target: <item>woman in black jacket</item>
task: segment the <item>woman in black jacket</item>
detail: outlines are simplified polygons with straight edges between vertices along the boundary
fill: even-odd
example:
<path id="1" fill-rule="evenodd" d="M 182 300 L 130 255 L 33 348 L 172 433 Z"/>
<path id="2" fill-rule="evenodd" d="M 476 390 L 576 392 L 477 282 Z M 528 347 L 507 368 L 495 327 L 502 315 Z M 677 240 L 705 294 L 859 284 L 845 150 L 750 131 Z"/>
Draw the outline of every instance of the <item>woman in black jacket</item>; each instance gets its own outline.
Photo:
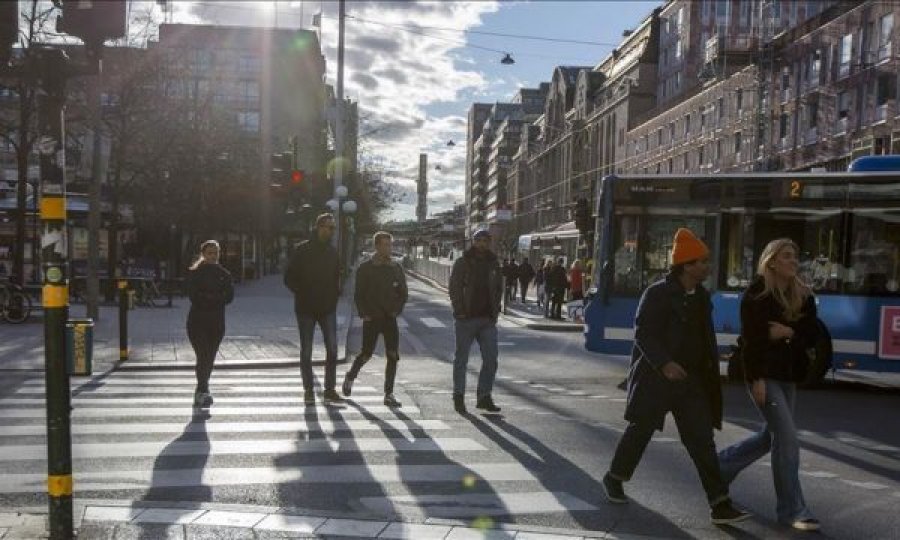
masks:
<path id="1" fill-rule="evenodd" d="M 187 333 L 196 356 L 196 371 L 197 385 L 194 397 L 194 407 L 208 407 L 214 402 L 209 391 L 209 381 L 216 355 L 225 331 L 224 307 L 233 300 L 233 287 L 231 274 L 218 263 L 220 249 L 217 241 L 209 240 L 201 244 L 200 257 L 191 265 L 186 281 L 186 289 L 191 305 L 187 320 Z"/>
<path id="2" fill-rule="evenodd" d="M 719 452 L 720 467 L 723 479 L 729 483 L 744 468 L 771 451 L 771 462 L 777 500 L 776 512 L 779 522 L 799 530 L 818 530 L 819 523 L 808 510 L 799 480 L 799 446 L 794 416 L 797 383 L 805 378 L 808 361 L 807 349 L 814 348 L 818 331 L 815 300 L 811 290 L 798 276 L 798 246 L 787 238 L 771 241 L 764 249 L 758 264 L 757 277 L 742 297 L 741 312 L 744 369 L 752 398 L 767 422 L 762 431 Z"/>

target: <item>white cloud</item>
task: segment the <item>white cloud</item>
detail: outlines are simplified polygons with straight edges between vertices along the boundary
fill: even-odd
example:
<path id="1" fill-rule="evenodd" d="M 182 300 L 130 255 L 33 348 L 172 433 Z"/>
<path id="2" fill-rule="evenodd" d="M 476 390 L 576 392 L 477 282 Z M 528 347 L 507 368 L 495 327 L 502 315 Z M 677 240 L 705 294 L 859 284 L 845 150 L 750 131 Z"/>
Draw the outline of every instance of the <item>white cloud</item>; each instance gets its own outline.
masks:
<path id="1" fill-rule="evenodd" d="M 429 188 L 438 204 L 429 206 L 431 211 L 438 211 L 463 200 L 466 120 L 460 113 L 468 105 L 440 106 L 471 100 L 473 96 L 489 95 L 488 89 L 506 84 L 501 80 L 487 80 L 461 46 L 466 42 L 465 32 L 420 29 L 424 27 L 467 29 L 480 25 L 483 15 L 499 10 L 498 1 L 424 1 L 412 2 L 348 1 L 345 40 L 345 95 L 358 102 L 361 119 L 360 133 L 372 132 L 360 142 L 366 152 L 379 157 L 387 170 L 386 179 L 414 196 L 419 153 L 429 154 Z M 272 25 L 275 21 L 276 11 L 257 2 L 173 1 L 176 22 L 248 25 Z M 338 3 L 323 2 L 322 47 L 326 60 L 328 81 L 335 85 L 337 68 Z M 309 26 L 310 19 L 319 8 L 319 2 L 304 2 L 302 21 L 299 2 L 279 2 L 277 22 L 285 27 Z M 413 217 L 415 208 L 414 204 L 396 204 L 390 216 Z M 428 113 L 433 109 L 453 110 L 445 114 Z M 420 28 L 413 33 L 393 26 Z M 450 139 L 457 143 L 452 149 L 445 145 Z"/>

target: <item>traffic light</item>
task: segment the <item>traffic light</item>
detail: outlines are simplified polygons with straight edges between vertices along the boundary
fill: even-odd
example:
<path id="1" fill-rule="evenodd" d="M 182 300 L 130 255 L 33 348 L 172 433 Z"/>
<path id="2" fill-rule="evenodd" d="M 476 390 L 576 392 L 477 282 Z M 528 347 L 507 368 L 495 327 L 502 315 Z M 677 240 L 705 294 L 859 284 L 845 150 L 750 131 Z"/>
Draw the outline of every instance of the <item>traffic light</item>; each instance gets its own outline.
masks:
<path id="1" fill-rule="evenodd" d="M 304 178 L 304 171 L 299 169 L 294 168 L 291 172 L 291 184 L 294 186 L 299 186 L 303 184 Z"/>
<path id="2" fill-rule="evenodd" d="M 580 198 L 576 201 L 575 212 L 575 224 L 580 233 L 584 235 L 592 233 L 594 229 L 594 221 L 592 217 L 589 205 L 588 200 L 584 198 Z"/>
<path id="3" fill-rule="evenodd" d="M 81 38 L 88 46 L 100 44 L 107 39 L 117 39 L 126 36 L 127 6 L 125 0 L 62 0 L 62 14 L 57 20 L 57 31 Z"/>

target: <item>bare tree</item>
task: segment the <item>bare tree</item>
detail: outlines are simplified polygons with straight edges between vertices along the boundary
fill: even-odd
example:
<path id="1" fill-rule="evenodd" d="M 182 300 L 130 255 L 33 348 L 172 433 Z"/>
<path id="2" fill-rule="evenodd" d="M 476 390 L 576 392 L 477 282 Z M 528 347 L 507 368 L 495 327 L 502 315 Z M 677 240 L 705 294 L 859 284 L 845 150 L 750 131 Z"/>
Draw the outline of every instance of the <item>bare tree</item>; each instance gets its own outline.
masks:
<path id="1" fill-rule="evenodd" d="M 25 78 L 3 80 L 2 84 L 12 91 L 17 106 L 15 111 L 7 109 L 0 112 L 0 139 L 13 148 L 17 169 L 16 202 L 16 233 L 13 254 L 13 267 L 12 274 L 20 285 L 28 281 L 24 271 L 26 227 L 28 216 L 27 204 L 28 192 L 28 174 L 29 158 L 37 138 L 37 114 L 36 91 L 33 82 Z M 19 46 L 15 51 L 18 55 L 17 63 L 28 65 L 33 61 L 35 50 L 46 39 L 48 23 L 57 8 L 32 0 L 20 3 L 23 7 L 20 18 L 25 24 L 20 24 Z M 38 250 L 35 239 L 32 243 L 32 261 L 36 268 Z M 32 193 L 33 201 L 37 201 L 38 184 L 36 180 Z"/>

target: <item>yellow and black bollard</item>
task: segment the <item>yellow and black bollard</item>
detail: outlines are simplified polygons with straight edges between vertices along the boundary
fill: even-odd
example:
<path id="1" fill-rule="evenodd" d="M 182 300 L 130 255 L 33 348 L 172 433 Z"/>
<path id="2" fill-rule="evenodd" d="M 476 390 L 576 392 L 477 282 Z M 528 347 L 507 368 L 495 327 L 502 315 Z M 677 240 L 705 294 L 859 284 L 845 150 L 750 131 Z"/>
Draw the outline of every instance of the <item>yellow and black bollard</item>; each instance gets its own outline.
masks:
<path id="1" fill-rule="evenodd" d="M 73 529 L 70 384 L 66 363 L 66 325 L 68 317 L 68 277 L 65 182 L 64 123 L 65 75 L 67 67 L 67 58 L 60 49 L 39 49 L 37 58 L 44 91 L 38 92 L 39 138 L 36 145 L 40 155 L 40 175 L 41 181 L 40 216 L 42 224 L 41 253 L 43 275 L 42 298 L 44 313 L 45 379 L 47 430 L 49 522 L 50 539 L 73 539 Z"/>
<path id="2" fill-rule="evenodd" d="M 119 357 L 120 361 L 127 361 L 129 356 L 128 341 L 128 317 L 129 301 L 128 280 L 119 280 L 117 284 L 119 292 L 119 298 L 118 302 L 119 312 L 119 335 L 120 353 Z"/>

